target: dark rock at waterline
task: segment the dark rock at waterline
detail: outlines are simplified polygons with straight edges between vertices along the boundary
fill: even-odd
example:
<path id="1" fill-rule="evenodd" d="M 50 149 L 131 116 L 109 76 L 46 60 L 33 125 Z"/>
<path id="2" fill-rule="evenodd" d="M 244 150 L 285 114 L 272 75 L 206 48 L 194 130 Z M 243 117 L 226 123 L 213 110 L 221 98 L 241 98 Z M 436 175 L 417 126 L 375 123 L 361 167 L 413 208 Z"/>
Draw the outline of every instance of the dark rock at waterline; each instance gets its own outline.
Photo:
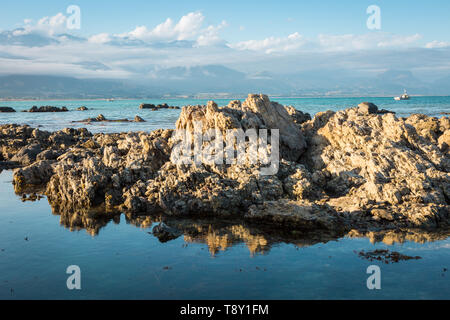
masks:
<path id="1" fill-rule="evenodd" d="M 363 102 L 358 105 L 358 111 L 363 114 L 373 114 L 377 113 L 378 109 L 378 107 L 374 104 L 370 102 Z"/>
<path id="2" fill-rule="evenodd" d="M 101 122 L 145 122 L 145 120 L 138 116 L 135 116 L 134 120 L 124 119 L 107 119 L 104 115 L 100 114 L 95 118 L 90 118 L 78 121 L 71 121 L 74 123 L 82 123 Z"/>
<path id="3" fill-rule="evenodd" d="M 0 174 L 2 170 L 7 170 L 14 169 L 21 166 L 19 165 L 21 164 L 16 163 L 18 162 L 4 161 L 0 161 Z"/>
<path id="4" fill-rule="evenodd" d="M 40 106 L 42 107 L 33 106 L 33 107 L 28 110 L 23 112 L 68 112 L 69 110 L 64 106 L 60 108 L 59 107 L 51 106 Z"/>
<path id="5" fill-rule="evenodd" d="M 364 114 L 386 114 L 388 113 L 395 114 L 395 112 L 389 110 L 383 109 L 379 110 L 378 108 L 379 107 L 374 104 L 370 102 L 363 102 L 358 105 L 358 112 Z"/>
<path id="6" fill-rule="evenodd" d="M 85 111 L 89 110 L 87 107 L 83 106 L 79 107 L 75 110 L 80 111 Z"/>
<path id="7" fill-rule="evenodd" d="M 146 122 L 144 119 L 136 115 L 134 119 L 134 122 Z"/>
<path id="8" fill-rule="evenodd" d="M 139 107 L 141 109 L 156 109 L 156 105 L 152 104 L 146 104 L 142 103 Z"/>
<path id="9" fill-rule="evenodd" d="M 169 106 L 167 103 L 155 105 L 156 104 L 147 104 L 143 103 L 138 107 L 141 109 L 150 109 L 153 111 L 155 111 L 161 109 L 180 109 L 180 107 L 176 106 Z"/>
<path id="10" fill-rule="evenodd" d="M 396 112 L 384 109 L 380 109 L 382 110 L 378 110 L 377 113 L 378 114 L 386 114 L 390 113 L 391 114 L 395 114 Z"/>
<path id="11" fill-rule="evenodd" d="M 13 108 L 9 107 L 0 107 L 0 113 L 12 113 L 16 112 Z"/>

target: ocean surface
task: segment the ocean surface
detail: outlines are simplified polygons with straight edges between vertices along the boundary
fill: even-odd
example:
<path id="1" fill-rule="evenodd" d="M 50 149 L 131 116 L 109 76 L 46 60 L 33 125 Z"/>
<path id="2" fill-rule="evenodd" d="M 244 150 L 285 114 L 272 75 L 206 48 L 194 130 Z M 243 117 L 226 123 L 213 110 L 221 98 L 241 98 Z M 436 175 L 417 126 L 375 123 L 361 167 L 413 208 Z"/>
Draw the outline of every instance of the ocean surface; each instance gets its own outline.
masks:
<path id="1" fill-rule="evenodd" d="M 135 219 L 122 216 L 113 220 L 91 220 L 82 225 L 73 226 L 68 216 L 62 217 L 54 214 L 45 198 L 35 202 L 23 201 L 13 192 L 11 170 L 0 173 L 0 299 L 446 299 L 450 298 L 450 239 L 441 234 L 416 233 L 409 231 L 399 236 L 391 233 L 366 237 L 347 235 L 336 237 L 325 234 L 304 234 L 279 232 L 237 222 L 217 223 L 205 221 L 185 220 L 171 225 L 184 227 L 184 234 L 170 241 L 162 242 L 152 234 L 152 228 L 159 223 L 149 218 Z M 386 249 L 410 256 L 422 258 L 396 262 L 369 261 L 358 256 L 361 250 L 367 251 Z M 81 271 L 81 290 L 68 290 L 66 269 L 72 265 L 78 265 Z M 381 289 L 369 290 L 367 286 L 367 268 L 372 265 L 380 266 Z"/>
<path id="2" fill-rule="evenodd" d="M 322 233 L 306 234 L 296 231 L 288 233 L 258 225 L 250 225 L 240 221 L 205 221 L 201 220 L 165 221 L 168 225 L 182 231 L 175 239 L 159 239 L 151 231 L 159 222 L 159 217 L 135 218 L 123 215 L 110 220 L 89 218 L 81 221 L 68 214 L 60 215 L 53 211 L 45 197 L 37 201 L 22 201 L 21 195 L 15 194 L 12 184 L 12 171 L 1 171 L 0 176 L 0 299 L 450 299 L 450 244 L 449 231 L 430 233 L 406 230 L 384 233 L 330 235 Z M 34 105 L 66 106 L 72 110 L 84 104 L 90 111 L 72 111 L 65 113 L 30 113 L 0 114 L 0 123 L 20 123 L 52 130 L 81 125 L 70 122 L 103 114 L 107 119 L 132 118 L 137 114 L 146 119 L 146 123 L 115 123 L 95 124 L 87 126 L 92 132 L 111 132 L 135 130 L 152 130 L 156 128 L 172 128 L 181 110 L 139 110 L 139 103 L 167 103 L 171 105 L 204 104 L 206 100 L 127 100 L 114 102 L 100 101 L 78 101 L 0 102 L 0 106 L 10 106 L 18 111 L 28 109 Z M 411 113 L 423 113 L 434 116 L 450 111 L 450 97 L 414 97 L 409 101 L 395 102 L 392 98 L 272 99 L 286 105 L 291 105 L 312 115 L 319 111 L 345 109 L 366 100 L 376 103 L 379 107 L 397 112 L 397 116 L 406 116 Z M 370 261 L 358 255 L 362 250 L 368 252 L 379 249 L 387 250 L 420 259 L 382 262 L 378 260 Z M 66 271 L 70 265 L 79 266 L 81 271 L 81 290 L 69 290 L 66 283 L 69 276 Z M 381 289 L 369 290 L 367 286 L 367 268 L 373 265 L 379 266 L 381 273 Z M 217 100 L 219 105 L 225 105 L 229 100 Z"/>
<path id="3" fill-rule="evenodd" d="M 63 101 L 50 100 L 28 101 L 0 101 L 0 106 L 9 106 L 19 112 L 13 113 L 0 113 L 0 124 L 12 123 L 27 124 L 34 127 L 41 126 L 41 129 L 53 131 L 69 127 L 86 127 L 93 132 L 118 132 L 134 130 L 150 131 L 159 128 L 174 128 L 175 122 L 178 118 L 180 110 L 172 109 L 163 109 L 158 111 L 144 110 L 139 109 L 140 103 L 150 103 L 157 104 L 166 103 L 173 106 L 179 106 L 203 104 L 207 103 L 208 99 L 169 99 L 163 100 L 152 99 L 148 100 L 118 100 L 111 102 L 103 100 Z M 366 101 L 373 102 L 381 109 L 386 109 L 396 112 L 398 117 L 404 117 L 414 113 L 422 113 L 432 116 L 441 117 L 440 112 L 450 112 L 450 97 L 412 97 L 411 100 L 397 101 L 387 97 L 379 98 L 368 97 L 350 98 L 283 98 L 271 97 L 271 100 L 276 101 L 284 105 L 291 105 L 300 110 L 311 114 L 312 116 L 318 112 L 329 110 L 340 110 L 356 106 L 360 103 Z M 133 119 L 137 114 L 148 122 L 142 123 L 92 123 L 88 125 L 81 123 L 72 122 L 96 117 L 101 113 L 108 119 Z M 33 105 L 40 106 L 48 105 L 60 107 L 65 106 L 71 111 L 60 113 L 25 113 L 21 111 L 30 109 Z M 230 99 L 214 99 L 219 106 L 227 105 Z M 81 106 L 86 106 L 89 111 L 74 111 Z"/>

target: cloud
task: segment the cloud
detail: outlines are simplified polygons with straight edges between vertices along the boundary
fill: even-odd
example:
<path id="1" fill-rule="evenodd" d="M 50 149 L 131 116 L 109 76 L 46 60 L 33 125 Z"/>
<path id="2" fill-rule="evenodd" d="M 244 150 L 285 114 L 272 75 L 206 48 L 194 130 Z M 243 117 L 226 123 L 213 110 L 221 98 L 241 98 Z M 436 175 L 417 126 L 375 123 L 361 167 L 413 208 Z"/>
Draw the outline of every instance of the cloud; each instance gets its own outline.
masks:
<path id="1" fill-rule="evenodd" d="M 56 34 L 63 33 L 67 31 L 67 18 L 63 13 L 59 13 L 54 16 L 50 17 L 47 16 L 42 18 L 35 24 L 33 24 L 33 20 L 29 19 L 25 19 L 23 28 L 18 29 L 14 31 L 14 35 L 18 36 L 19 35 L 25 35 L 34 33 L 42 35 L 52 36 Z"/>
<path id="2" fill-rule="evenodd" d="M 247 72 L 253 73 L 261 71 L 280 72 L 296 72 L 313 68 L 328 70 L 338 68 L 351 71 L 360 70 L 386 70 L 393 67 L 405 69 L 419 69 L 431 73 L 439 69 L 442 74 L 450 69 L 447 52 L 450 48 L 450 43 L 435 41 L 420 45 L 421 36 L 417 34 L 407 35 L 399 35 L 382 32 L 371 32 L 359 35 L 351 34 L 336 35 L 322 34 L 308 39 L 299 32 L 292 32 L 285 36 L 271 36 L 260 39 L 246 39 L 236 42 L 227 42 L 222 36 L 223 30 L 229 26 L 226 21 L 216 24 L 206 23 L 206 17 L 200 12 L 190 12 L 176 20 L 168 18 L 153 26 L 139 26 L 130 31 L 118 34 L 100 33 L 81 38 L 71 35 L 71 30 L 66 30 L 66 17 L 60 13 L 54 16 L 42 18 L 36 22 L 27 19 L 23 27 L 10 31 L 0 32 L 0 73 L 22 73 L 52 74 L 91 78 L 141 78 L 150 77 L 153 71 L 158 68 L 215 64 L 225 65 Z"/>
<path id="3" fill-rule="evenodd" d="M 425 47 L 430 49 L 439 48 L 443 48 L 450 47 L 450 42 L 440 41 L 435 40 L 431 42 L 430 42 L 425 45 Z"/>
<path id="4" fill-rule="evenodd" d="M 197 45 L 200 46 L 209 46 L 221 44 L 225 44 L 225 42 L 219 35 L 219 31 L 224 28 L 228 26 L 227 22 L 226 21 L 222 21 L 222 23 L 216 26 L 212 25 L 209 26 L 205 29 L 202 32 L 198 37 L 197 40 Z"/>
<path id="5" fill-rule="evenodd" d="M 109 42 L 112 40 L 109 34 L 105 33 L 99 33 L 101 34 L 94 35 L 88 38 L 88 41 L 92 43 L 102 44 L 105 43 Z"/>
<path id="6" fill-rule="evenodd" d="M 405 36 L 391 35 L 387 39 L 379 41 L 377 44 L 378 47 L 403 47 L 417 44 L 417 42 L 423 37 L 419 34 L 413 34 L 415 35 Z"/>
<path id="7" fill-rule="evenodd" d="M 176 24 L 171 18 L 167 18 L 164 22 L 151 29 L 146 26 L 139 26 L 129 32 L 116 35 L 119 38 L 128 38 L 136 40 L 141 40 L 147 43 L 150 43 L 158 41 L 171 41 L 196 40 L 199 46 L 212 45 L 223 42 L 223 41 L 219 36 L 219 30 L 227 26 L 227 23 L 224 21 L 217 26 L 211 25 L 203 27 L 205 18 L 201 12 L 192 12 L 181 17 Z"/>
<path id="8" fill-rule="evenodd" d="M 378 32 L 372 32 L 367 34 L 359 35 L 348 34 L 340 35 L 328 35 L 320 34 L 317 38 L 322 49 L 326 51 L 340 51 L 361 50 L 365 50 L 381 48 L 402 48 L 415 45 L 422 37 L 422 36 L 418 34 L 403 36 L 388 33 Z"/>
<path id="9" fill-rule="evenodd" d="M 291 34 L 284 38 L 278 37 L 271 37 L 261 40 L 253 40 L 243 41 L 233 44 L 229 44 L 230 47 L 239 50 L 247 50 L 264 52 L 268 54 L 280 52 L 284 52 L 293 50 L 298 49 L 303 46 L 306 42 L 303 36 L 302 36 L 297 32 Z"/>
<path id="10" fill-rule="evenodd" d="M 251 40 L 243 41 L 228 45 L 232 48 L 239 50 L 246 50 L 263 52 L 267 54 L 297 52 L 334 52 L 360 50 L 391 48 L 402 48 L 414 46 L 423 37 L 417 34 L 406 36 L 402 36 L 386 33 L 376 32 L 378 33 L 369 33 L 361 35 L 347 34 L 341 35 L 319 34 L 316 38 L 308 39 L 296 32 L 284 37 L 269 37 L 262 40 Z"/>

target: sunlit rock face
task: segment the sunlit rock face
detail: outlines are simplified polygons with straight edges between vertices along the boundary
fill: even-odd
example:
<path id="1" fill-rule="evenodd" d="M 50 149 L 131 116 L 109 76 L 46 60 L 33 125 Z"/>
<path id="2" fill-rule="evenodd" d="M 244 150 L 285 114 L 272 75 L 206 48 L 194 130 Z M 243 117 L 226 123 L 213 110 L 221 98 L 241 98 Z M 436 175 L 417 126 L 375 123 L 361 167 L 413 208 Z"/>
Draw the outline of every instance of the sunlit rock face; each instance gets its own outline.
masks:
<path id="1" fill-rule="evenodd" d="M 412 226 L 432 226 L 448 224 L 449 214 L 450 184 L 449 172 L 450 168 L 450 160 L 448 151 L 443 151 L 438 145 L 438 140 L 449 128 L 448 118 L 437 119 L 421 115 L 413 115 L 406 119 L 400 119 L 389 113 L 384 115 L 372 114 L 361 114 L 357 108 L 319 114 L 312 120 L 304 124 L 303 129 L 306 134 L 309 147 L 302 161 L 312 169 L 323 189 L 333 198 L 327 203 L 336 208 L 342 207 L 342 211 L 357 212 L 369 212 L 373 220 L 389 224 L 393 221 Z M 311 176 L 311 183 L 315 184 Z"/>
<path id="2" fill-rule="evenodd" d="M 205 217 L 231 219 L 237 218 L 297 230 L 332 230 L 338 232 L 347 232 L 353 229 L 364 230 L 379 230 L 397 228 L 444 228 L 450 226 L 450 169 L 449 140 L 450 122 L 448 117 L 436 118 L 420 115 L 400 118 L 384 110 L 380 111 L 369 103 L 337 112 L 329 111 L 318 113 L 312 120 L 304 113 L 269 100 L 268 96 L 251 94 L 244 102 L 232 101 L 226 106 L 220 107 L 212 101 L 205 106 L 188 106 L 183 108 L 174 130 L 157 130 L 150 133 L 140 132 L 92 135 L 85 129 L 67 129 L 52 133 L 24 126 L 10 125 L 0 126 L 0 162 L 20 167 L 15 171 L 14 178 L 16 193 L 24 193 L 29 187 L 43 190 L 52 205 L 64 208 L 104 208 L 103 215 L 107 217 L 115 212 L 125 212 L 139 217 L 157 213 L 170 217 Z M 248 162 L 227 164 L 203 163 L 181 164 L 173 162 L 171 156 L 179 138 L 173 134 L 180 130 L 195 131 L 195 123 L 201 123 L 202 133 L 213 128 L 224 134 L 231 129 L 279 129 L 279 169 L 272 175 L 260 175 L 261 164 Z M 231 237 L 218 234 L 210 237 L 211 247 L 222 248 Z M 267 153 L 274 148 L 270 143 L 266 145 Z"/>
<path id="3" fill-rule="evenodd" d="M 294 121 L 294 119 L 301 122 L 299 112 L 295 112 L 275 102 L 270 101 L 266 95 L 262 95 L 250 94 L 246 100 L 241 104 L 239 100 L 231 101 L 226 107 L 219 107 L 212 100 L 205 106 L 188 106 L 183 108 L 179 118 L 176 123 L 177 130 L 184 129 L 190 131 L 194 131 L 195 127 L 195 122 L 201 122 L 203 130 L 212 129 L 219 129 L 224 135 L 227 129 L 243 129 L 244 131 L 250 129 L 278 129 L 280 133 L 281 153 L 281 157 L 286 160 L 295 161 L 299 159 L 306 147 L 305 140 L 299 126 Z M 296 118 L 292 117 L 292 113 Z"/>

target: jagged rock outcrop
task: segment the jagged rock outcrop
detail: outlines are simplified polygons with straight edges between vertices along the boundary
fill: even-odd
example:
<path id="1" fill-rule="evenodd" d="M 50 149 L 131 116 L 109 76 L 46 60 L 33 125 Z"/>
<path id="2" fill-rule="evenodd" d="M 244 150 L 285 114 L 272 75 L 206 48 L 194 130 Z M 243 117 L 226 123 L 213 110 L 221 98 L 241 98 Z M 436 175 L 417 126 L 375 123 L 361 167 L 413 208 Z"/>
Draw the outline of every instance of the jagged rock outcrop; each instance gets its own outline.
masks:
<path id="1" fill-rule="evenodd" d="M 103 205 L 109 210 L 123 203 L 123 189 L 129 187 L 138 181 L 147 181 L 168 160 L 169 152 L 167 141 L 170 135 L 170 130 L 157 130 L 149 134 L 143 133 L 128 133 L 108 135 L 102 134 L 95 135 L 87 148 L 72 149 L 58 158 L 58 163 L 54 168 L 55 173 L 48 183 L 46 193 L 50 202 L 63 203 L 66 208 L 68 203 L 76 207 L 90 208 Z"/>
<path id="2" fill-rule="evenodd" d="M 300 125 L 301 124 L 312 119 L 309 113 L 305 113 L 301 111 L 296 109 L 292 106 L 286 106 L 285 108 L 288 113 L 292 118 L 295 123 Z"/>
<path id="3" fill-rule="evenodd" d="M 34 163 L 26 167 L 17 169 L 14 171 L 13 182 L 15 188 L 15 192 L 18 194 L 28 191 L 31 189 L 43 186 L 44 185 L 49 182 L 54 173 L 54 167 L 55 161 L 42 160 Z"/>
<path id="4" fill-rule="evenodd" d="M 346 110 L 321 112 L 308 120 L 308 115 L 273 102 L 263 95 L 249 95 L 245 102 L 233 101 L 223 108 L 211 101 L 205 106 L 184 106 L 176 125 L 176 130 L 157 130 L 150 133 L 137 132 L 92 135 L 84 129 L 67 129 L 53 133 L 16 125 L 0 126 L 1 161 L 15 160 L 26 167 L 16 170 L 14 181 L 17 191 L 34 184 L 44 184 L 47 196 L 52 206 L 66 210 L 103 208 L 100 213 L 126 212 L 134 216 L 160 213 L 170 217 L 204 216 L 243 219 L 304 230 L 325 229 L 343 232 L 353 229 L 433 228 L 450 226 L 450 169 L 449 140 L 450 121 L 448 117 L 436 118 L 421 115 L 399 118 L 368 103 Z M 184 130 L 192 134 L 197 128 L 200 123 L 204 135 L 209 128 L 226 135 L 229 129 L 279 129 L 280 155 L 278 170 L 268 176 L 260 173 L 266 163 L 241 162 L 177 162 L 173 155 L 181 138 L 178 133 Z M 201 141 L 203 147 L 213 145 L 214 140 Z M 265 152 L 272 150 L 273 146 L 268 138 Z"/>
<path id="5" fill-rule="evenodd" d="M 286 160 L 295 161 L 299 159 L 306 147 L 306 143 L 300 128 L 294 121 L 288 112 L 285 107 L 275 102 L 271 102 L 266 95 L 262 95 L 250 94 L 246 100 L 241 104 L 239 100 L 231 101 L 227 107 L 218 107 L 217 104 L 211 101 L 205 106 L 188 106 L 183 108 L 179 118 L 176 123 L 176 130 L 182 129 L 190 131 L 194 131 L 194 126 L 195 122 L 201 122 L 203 131 L 204 132 L 209 129 L 219 129 L 224 136 L 227 129 L 241 129 L 245 131 L 249 129 L 275 129 L 279 130 L 280 140 L 280 147 L 281 157 Z"/>

